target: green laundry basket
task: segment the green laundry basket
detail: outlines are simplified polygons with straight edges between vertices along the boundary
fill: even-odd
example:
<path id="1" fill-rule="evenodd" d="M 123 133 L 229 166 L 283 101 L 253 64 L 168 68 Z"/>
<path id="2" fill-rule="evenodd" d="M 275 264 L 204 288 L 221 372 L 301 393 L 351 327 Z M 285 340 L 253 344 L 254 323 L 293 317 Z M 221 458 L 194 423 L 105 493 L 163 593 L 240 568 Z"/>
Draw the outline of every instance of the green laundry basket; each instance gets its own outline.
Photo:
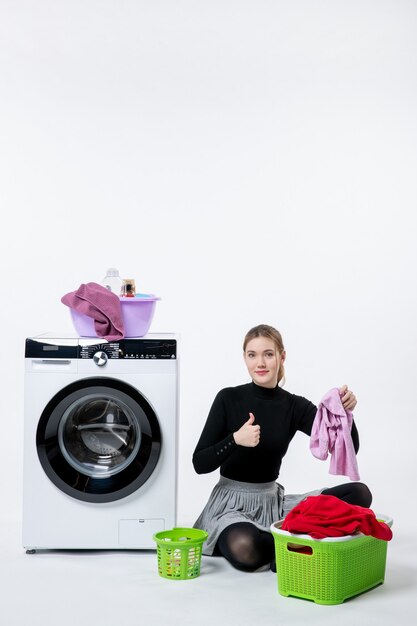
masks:
<path id="1" fill-rule="evenodd" d="M 173 529 L 156 533 L 153 537 L 157 545 L 157 550 L 158 572 L 161 577 L 173 580 L 185 580 L 199 577 L 203 542 L 207 539 L 208 535 L 205 531 L 193 528 L 173 528 Z"/>
<path id="2" fill-rule="evenodd" d="M 282 521 L 271 525 L 275 544 L 278 590 L 281 595 L 307 599 L 319 604 L 330 605 L 339 604 L 384 582 L 387 551 L 387 542 L 373 537 L 360 534 L 349 536 L 316 540 L 307 535 L 298 535 L 281 530 Z M 392 526 L 392 520 L 378 514 L 378 519 Z"/>

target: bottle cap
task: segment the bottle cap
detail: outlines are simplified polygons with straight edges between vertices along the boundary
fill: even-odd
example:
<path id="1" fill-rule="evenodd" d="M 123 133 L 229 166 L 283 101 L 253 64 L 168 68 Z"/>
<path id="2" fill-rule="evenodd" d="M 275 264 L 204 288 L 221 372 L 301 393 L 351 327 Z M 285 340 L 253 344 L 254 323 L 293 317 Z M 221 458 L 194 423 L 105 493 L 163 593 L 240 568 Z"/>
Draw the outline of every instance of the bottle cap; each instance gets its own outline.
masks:
<path id="1" fill-rule="evenodd" d="M 109 268 L 107 271 L 107 276 L 119 276 L 119 270 L 115 268 Z"/>

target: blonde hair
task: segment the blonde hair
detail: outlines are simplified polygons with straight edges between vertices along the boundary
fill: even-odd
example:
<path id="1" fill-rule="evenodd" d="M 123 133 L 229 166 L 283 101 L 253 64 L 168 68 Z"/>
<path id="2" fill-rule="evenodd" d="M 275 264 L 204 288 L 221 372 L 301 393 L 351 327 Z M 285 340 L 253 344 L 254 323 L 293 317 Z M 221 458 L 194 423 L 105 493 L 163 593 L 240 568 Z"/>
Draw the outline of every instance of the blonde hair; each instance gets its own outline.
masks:
<path id="1" fill-rule="evenodd" d="M 285 350 L 281 333 L 272 326 L 264 324 L 260 324 L 252 328 L 246 333 L 243 344 L 243 350 L 245 353 L 248 342 L 259 337 L 264 337 L 273 341 L 273 342 L 281 357 Z M 279 383 L 285 376 L 284 364 L 281 361 L 278 373 L 277 382 Z"/>

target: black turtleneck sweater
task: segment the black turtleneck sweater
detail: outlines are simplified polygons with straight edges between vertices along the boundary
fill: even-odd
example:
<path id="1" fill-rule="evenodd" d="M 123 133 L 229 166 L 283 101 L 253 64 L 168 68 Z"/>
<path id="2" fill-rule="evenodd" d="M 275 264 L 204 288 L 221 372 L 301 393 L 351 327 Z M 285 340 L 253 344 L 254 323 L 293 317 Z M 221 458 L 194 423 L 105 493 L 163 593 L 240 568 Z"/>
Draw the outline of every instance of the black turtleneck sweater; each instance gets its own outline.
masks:
<path id="1" fill-rule="evenodd" d="M 278 478 L 282 460 L 292 439 L 298 430 L 310 436 L 317 409 L 315 405 L 301 396 L 294 395 L 279 387 L 271 389 L 262 387 L 253 383 L 223 389 L 217 394 L 210 411 L 205 425 L 193 455 L 193 464 L 197 474 L 208 473 L 220 467 L 220 474 L 227 478 L 243 482 L 258 483 L 274 481 Z M 260 443 L 254 447 L 237 446 L 232 435 L 249 419 L 250 411 L 255 417 L 255 423 L 260 425 Z M 352 425 L 352 438 L 356 452 L 359 448 L 359 438 L 355 423 Z"/>

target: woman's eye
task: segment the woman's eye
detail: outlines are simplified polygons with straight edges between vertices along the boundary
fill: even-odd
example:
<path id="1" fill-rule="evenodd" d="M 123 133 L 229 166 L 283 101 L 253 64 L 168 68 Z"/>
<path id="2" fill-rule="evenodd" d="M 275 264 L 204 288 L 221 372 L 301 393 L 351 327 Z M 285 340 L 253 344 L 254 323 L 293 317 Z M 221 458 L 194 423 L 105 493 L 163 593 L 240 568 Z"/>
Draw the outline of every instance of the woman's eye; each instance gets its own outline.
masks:
<path id="1" fill-rule="evenodd" d="M 266 355 L 268 358 L 272 358 L 274 355 L 272 352 L 271 353 L 267 353 Z"/>

